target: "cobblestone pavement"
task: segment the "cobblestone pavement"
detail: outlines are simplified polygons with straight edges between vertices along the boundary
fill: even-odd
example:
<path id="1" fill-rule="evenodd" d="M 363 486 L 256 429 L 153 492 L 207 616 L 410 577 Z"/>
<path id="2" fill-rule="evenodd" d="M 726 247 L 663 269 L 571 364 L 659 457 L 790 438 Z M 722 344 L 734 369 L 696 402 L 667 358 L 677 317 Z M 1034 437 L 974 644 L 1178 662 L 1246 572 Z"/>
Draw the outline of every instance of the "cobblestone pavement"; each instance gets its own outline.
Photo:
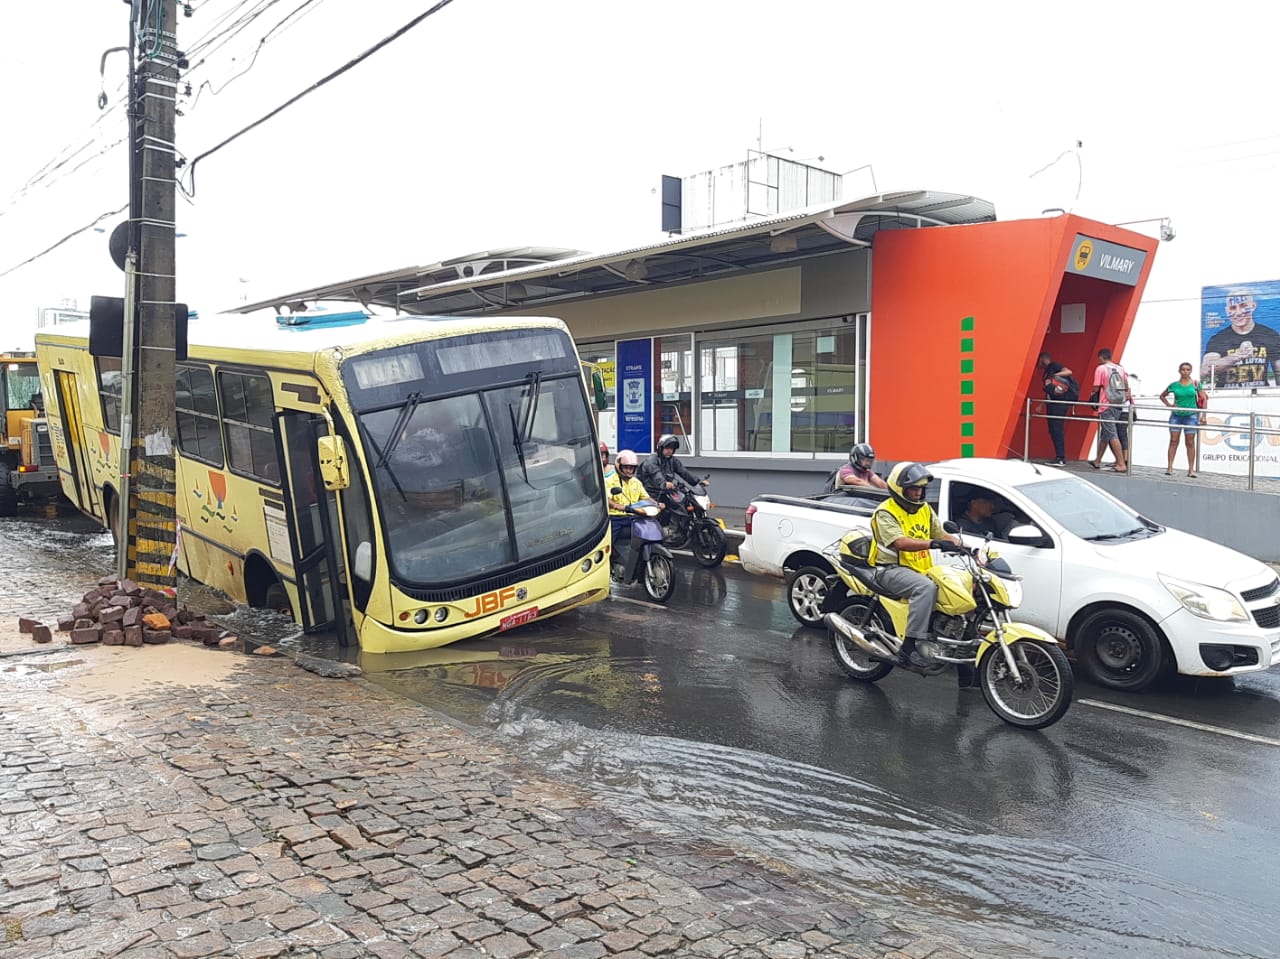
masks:
<path id="1" fill-rule="evenodd" d="M 360 679 L 323 679 L 282 658 L 267 659 L 177 645 L 144 648 L 60 647 L 5 656 L 0 662 L 0 955 L 5 959 L 102 957 L 408 957 L 639 956 L 773 957 L 832 956 L 955 959 L 967 953 L 913 933 L 792 876 L 725 849 L 670 836 L 637 833 L 588 796 L 529 767 L 484 732 L 462 728 L 416 704 L 393 698 Z M 179 655 L 217 658 L 227 667 L 220 683 L 135 683 L 112 693 L 76 680 L 113 657 Z"/>

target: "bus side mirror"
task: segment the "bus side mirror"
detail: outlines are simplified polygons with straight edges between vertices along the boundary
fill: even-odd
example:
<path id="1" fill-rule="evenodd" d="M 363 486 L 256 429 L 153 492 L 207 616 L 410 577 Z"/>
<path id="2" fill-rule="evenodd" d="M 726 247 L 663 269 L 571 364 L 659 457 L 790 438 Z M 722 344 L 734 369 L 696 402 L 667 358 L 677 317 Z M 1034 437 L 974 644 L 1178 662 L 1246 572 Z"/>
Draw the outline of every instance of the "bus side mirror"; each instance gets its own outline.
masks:
<path id="1" fill-rule="evenodd" d="M 317 438 L 317 447 L 321 476 L 325 489 L 330 491 L 344 489 L 350 486 L 344 442 L 341 436 L 330 435 Z"/>
<path id="2" fill-rule="evenodd" d="M 608 410 L 608 395 L 605 387 L 604 376 L 599 370 L 593 370 L 591 374 L 591 379 L 596 408 L 601 412 Z"/>
<path id="3" fill-rule="evenodd" d="M 373 573 L 372 566 L 372 547 L 370 541 L 361 541 L 357 547 L 353 565 L 353 574 L 359 579 L 365 582 L 371 581 Z"/>

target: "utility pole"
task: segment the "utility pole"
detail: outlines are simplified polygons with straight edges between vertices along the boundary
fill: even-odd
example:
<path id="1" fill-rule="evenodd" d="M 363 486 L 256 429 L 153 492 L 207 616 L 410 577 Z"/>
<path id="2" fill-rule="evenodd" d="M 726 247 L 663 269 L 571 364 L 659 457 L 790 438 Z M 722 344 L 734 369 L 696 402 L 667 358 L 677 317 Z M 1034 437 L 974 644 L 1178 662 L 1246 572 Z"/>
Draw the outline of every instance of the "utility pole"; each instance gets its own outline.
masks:
<path id="1" fill-rule="evenodd" d="M 153 588 L 173 590 L 177 579 L 171 560 L 177 546 L 175 449 L 176 338 L 175 277 L 175 128 L 177 83 L 176 0 L 130 0 L 131 36 L 135 38 L 136 78 L 130 89 L 131 195 L 129 260 L 132 271 L 126 270 L 121 441 L 123 459 L 127 456 L 122 493 L 124 535 L 120 539 L 119 576 Z"/>

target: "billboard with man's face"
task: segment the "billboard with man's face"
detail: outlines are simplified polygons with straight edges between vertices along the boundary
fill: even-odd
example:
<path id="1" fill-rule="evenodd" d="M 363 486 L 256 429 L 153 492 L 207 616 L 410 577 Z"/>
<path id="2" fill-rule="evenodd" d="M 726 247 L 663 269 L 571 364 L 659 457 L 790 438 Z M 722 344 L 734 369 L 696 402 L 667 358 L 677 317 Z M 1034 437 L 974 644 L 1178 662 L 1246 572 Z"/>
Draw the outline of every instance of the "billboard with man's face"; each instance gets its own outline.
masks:
<path id="1" fill-rule="evenodd" d="M 1202 355 L 1200 375 L 1204 384 L 1226 389 L 1244 389 L 1280 385 L 1280 280 L 1202 287 Z"/>

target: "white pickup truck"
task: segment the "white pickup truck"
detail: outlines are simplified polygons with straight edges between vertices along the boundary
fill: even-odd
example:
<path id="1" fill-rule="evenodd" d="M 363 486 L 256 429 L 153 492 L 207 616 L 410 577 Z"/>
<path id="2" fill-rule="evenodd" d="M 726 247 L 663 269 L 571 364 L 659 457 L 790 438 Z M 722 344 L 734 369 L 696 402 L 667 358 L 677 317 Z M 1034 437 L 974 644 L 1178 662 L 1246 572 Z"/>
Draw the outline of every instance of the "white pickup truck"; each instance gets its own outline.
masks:
<path id="1" fill-rule="evenodd" d="M 1066 471 L 1015 460 L 961 459 L 929 464 L 936 481 L 928 487 L 928 500 L 941 518 L 958 520 L 974 495 L 991 496 L 1013 524 L 1034 526 L 1041 536 L 1033 541 L 1003 542 L 996 548 L 1023 580 L 1023 601 L 1016 618 L 1043 628 L 1065 642 L 1086 675 L 1103 686 L 1132 692 L 1147 688 L 1169 667 L 1189 676 L 1224 676 L 1265 669 L 1280 663 L 1280 579 L 1269 566 L 1229 548 L 1153 522 L 1094 485 Z M 823 612 L 843 606 L 844 594 L 828 596 L 837 581 L 822 551 L 854 527 L 869 529 L 871 513 L 884 494 L 869 491 L 800 497 L 764 495 L 754 499 L 746 511 L 746 535 L 738 556 L 748 572 L 786 578 L 788 605 L 800 623 L 821 628 Z"/>

